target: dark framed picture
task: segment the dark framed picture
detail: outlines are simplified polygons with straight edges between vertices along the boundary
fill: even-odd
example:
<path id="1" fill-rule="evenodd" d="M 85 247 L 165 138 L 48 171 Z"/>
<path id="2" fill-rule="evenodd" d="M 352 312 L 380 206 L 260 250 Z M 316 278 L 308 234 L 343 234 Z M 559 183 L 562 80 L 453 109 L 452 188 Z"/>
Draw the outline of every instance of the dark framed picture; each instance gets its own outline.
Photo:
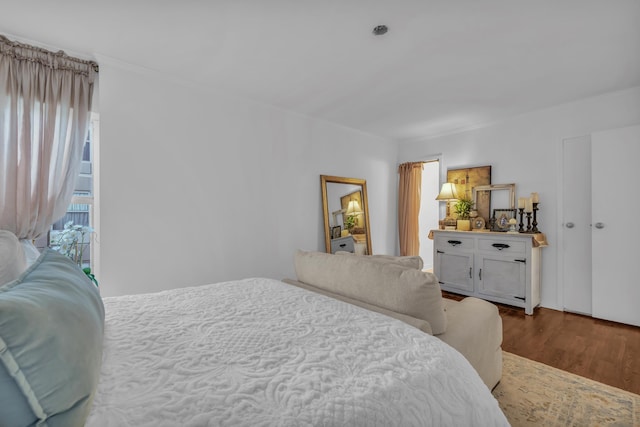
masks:
<path id="1" fill-rule="evenodd" d="M 509 230 L 509 220 L 516 217 L 516 209 L 493 209 L 493 215 L 491 219 L 491 231 L 505 232 Z"/>
<path id="2" fill-rule="evenodd" d="M 331 228 L 331 233 L 332 239 L 340 238 L 341 236 L 341 226 L 339 225 Z"/>

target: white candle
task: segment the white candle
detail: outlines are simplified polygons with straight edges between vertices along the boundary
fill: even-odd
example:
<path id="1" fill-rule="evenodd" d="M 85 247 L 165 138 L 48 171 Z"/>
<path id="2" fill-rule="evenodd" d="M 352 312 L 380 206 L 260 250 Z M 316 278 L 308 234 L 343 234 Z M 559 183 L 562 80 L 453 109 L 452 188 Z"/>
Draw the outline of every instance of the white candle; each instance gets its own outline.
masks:
<path id="1" fill-rule="evenodd" d="M 539 203 L 539 196 L 537 192 L 532 192 L 531 195 L 532 203 Z"/>
<path id="2" fill-rule="evenodd" d="M 525 207 L 525 198 L 521 197 L 519 198 L 518 199 L 518 208 L 520 209 L 524 209 Z"/>
<path id="3" fill-rule="evenodd" d="M 529 212 L 529 213 L 533 211 L 532 203 L 533 203 L 531 198 L 527 198 L 525 202 L 525 212 Z"/>

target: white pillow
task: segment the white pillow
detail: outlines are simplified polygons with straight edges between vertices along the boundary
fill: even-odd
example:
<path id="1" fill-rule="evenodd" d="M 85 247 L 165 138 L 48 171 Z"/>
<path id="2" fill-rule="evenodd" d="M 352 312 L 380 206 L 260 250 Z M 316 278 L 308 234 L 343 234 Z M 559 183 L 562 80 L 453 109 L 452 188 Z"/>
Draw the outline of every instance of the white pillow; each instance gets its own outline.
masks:
<path id="1" fill-rule="evenodd" d="M 20 275 L 27 267 L 25 256 L 23 248 L 18 239 L 12 232 L 5 230 L 0 230 L 0 286 L 10 282 L 18 278 Z"/>

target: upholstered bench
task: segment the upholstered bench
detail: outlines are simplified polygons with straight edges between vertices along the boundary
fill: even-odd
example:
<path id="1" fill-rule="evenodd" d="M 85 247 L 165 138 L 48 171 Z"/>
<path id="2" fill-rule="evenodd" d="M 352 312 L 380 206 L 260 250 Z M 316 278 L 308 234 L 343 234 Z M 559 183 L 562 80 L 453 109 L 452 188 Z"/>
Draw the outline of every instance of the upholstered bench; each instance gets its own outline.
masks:
<path id="1" fill-rule="evenodd" d="M 284 279 L 287 283 L 339 299 L 352 304 L 396 318 L 442 340 L 463 354 L 491 390 L 500 380 L 502 372 L 502 322 L 496 306 L 486 301 L 472 297 L 456 301 L 443 298 L 437 278 L 432 274 L 421 270 L 423 263 L 421 257 L 366 256 L 331 254 L 316 252 L 296 251 L 295 258 L 296 280 Z"/>

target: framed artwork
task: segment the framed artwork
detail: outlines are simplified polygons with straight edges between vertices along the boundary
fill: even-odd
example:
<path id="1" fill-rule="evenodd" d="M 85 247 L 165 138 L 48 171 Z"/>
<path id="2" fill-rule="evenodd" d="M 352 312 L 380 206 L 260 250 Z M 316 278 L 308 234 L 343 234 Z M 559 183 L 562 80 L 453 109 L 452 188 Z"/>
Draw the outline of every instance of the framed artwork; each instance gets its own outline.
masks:
<path id="1" fill-rule="evenodd" d="M 471 223 L 473 231 L 474 230 L 484 230 L 485 228 L 486 222 L 484 218 L 480 216 L 471 219 Z"/>
<path id="2" fill-rule="evenodd" d="M 480 185 L 473 188 L 473 200 L 477 203 L 480 198 L 482 198 L 485 193 L 493 194 L 494 198 L 489 198 L 489 208 L 494 210 L 494 206 L 505 208 L 515 209 L 515 193 L 516 187 L 514 183 L 509 184 Z"/>
<path id="3" fill-rule="evenodd" d="M 491 219 L 491 230 L 494 231 L 505 232 L 509 230 L 509 220 L 516 217 L 516 209 L 493 209 L 493 215 Z"/>
<path id="4" fill-rule="evenodd" d="M 491 185 L 491 166 L 481 166 L 479 167 L 474 167 L 455 169 L 449 169 L 447 172 L 447 182 L 455 184 L 457 194 L 475 201 L 474 209 L 478 212 L 479 217 L 489 221 L 491 213 L 491 191 L 480 191 L 475 196 L 473 191 L 476 186 L 487 185 Z"/>
<path id="5" fill-rule="evenodd" d="M 339 225 L 332 227 L 331 231 L 332 237 L 332 239 L 340 238 L 341 236 L 341 226 Z"/>

